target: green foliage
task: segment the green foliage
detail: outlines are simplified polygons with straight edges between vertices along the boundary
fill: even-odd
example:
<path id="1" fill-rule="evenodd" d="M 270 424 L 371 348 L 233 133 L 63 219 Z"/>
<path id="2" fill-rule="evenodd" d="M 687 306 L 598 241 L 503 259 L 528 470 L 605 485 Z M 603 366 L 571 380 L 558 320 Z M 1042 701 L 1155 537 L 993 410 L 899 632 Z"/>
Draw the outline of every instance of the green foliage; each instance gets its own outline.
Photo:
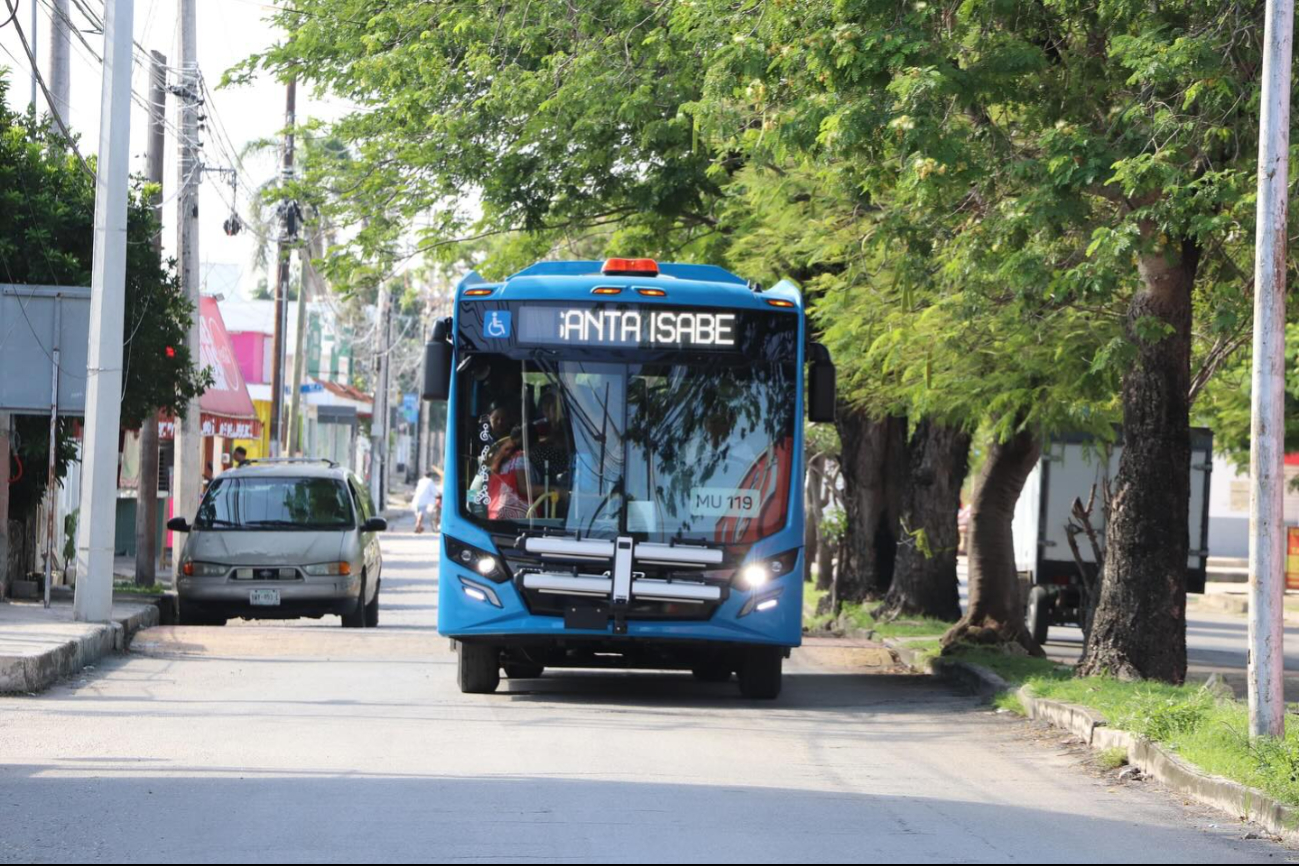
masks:
<path id="1" fill-rule="evenodd" d="M 1102 768 L 1108 770 L 1115 770 L 1128 764 L 1128 755 L 1125 749 L 1118 747 L 1113 747 L 1101 751 L 1096 758 L 1098 765 Z"/>
<path id="2" fill-rule="evenodd" d="M 0 282 L 82 286 L 90 285 L 93 245 L 94 184 L 67 143 L 49 123 L 16 114 L 6 106 L 8 80 L 0 74 Z M 121 409 L 122 424 L 130 428 L 153 416 L 160 408 L 180 416 L 190 400 L 211 382 L 209 373 L 197 371 L 185 342 L 194 309 L 177 283 L 173 263 L 160 263 L 152 241 L 160 230 L 147 199 L 157 189 L 136 182 L 128 205 L 125 320 L 124 325 L 124 382 Z M 25 465 L 25 477 L 11 488 L 11 507 L 17 516 L 34 508 L 47 486 L 48 419 L 21 416 L 16 422 L 19 454 Z M 70 420 L 59 424 L 56 472 L 60 478 L 75 455 Z"/>
<path id="3" fill-rule="evenodd" d="M 397 0 L 379 7 L 365 0 L 306 0 L 271 17 L 287 35 L 284 41 L 229 72 L 226 82 L 237 82 L 265 69 L 284 77 L 293 74 L 348 100 L 359 108 L 330 129 L 349 157 L 308 160 L 305 184 L 333 193 L 326 210 L 336 222 L 360 229 L 351 247 L 358 261 L 383 261 L 417 215 L 421 217 L 421 250 L 455 255 L 453 238 L 516 232 L 515 241 L 534 250 L 552 247 L 562 233 L 617 226 L 625 254 L 672 255 L 691 245 L 703 260 L 717 260 L 725 241 L 717 233 L 713 209 L 725 176 L 711 173 L 715 153 L 702 146 L 693 121 L 680 107 L 699 96 L 702 79 L 695 45 L 670 26 L 668 7 L 618 0 L 573 4 L 558 0 L 486 5 L 468 0 Z M 472 189 L 482 208 L 478 218 L 465 198 Z"/>

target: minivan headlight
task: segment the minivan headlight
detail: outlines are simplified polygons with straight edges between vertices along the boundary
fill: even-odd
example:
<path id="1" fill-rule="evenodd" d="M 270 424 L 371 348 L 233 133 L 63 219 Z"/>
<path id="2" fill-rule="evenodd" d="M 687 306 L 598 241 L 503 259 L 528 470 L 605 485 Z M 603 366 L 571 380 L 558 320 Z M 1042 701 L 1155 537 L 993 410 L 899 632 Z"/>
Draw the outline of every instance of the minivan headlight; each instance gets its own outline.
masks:
<path id="1" fill-rule="evenodd" d="M 308 565 L 304 567 L 305 573 L 310 576 L 343 576 L 350 575 L 351 571 L 350 563 L 345 561 Z"/>
<path id="2" fill-rule="evenodd" d="M 185 576 L 198 577 L 211 577 L 224 576 L 229 570 L 230 566 L 221 564 L 189 560 L 183 564 L 182 571 Z"/>

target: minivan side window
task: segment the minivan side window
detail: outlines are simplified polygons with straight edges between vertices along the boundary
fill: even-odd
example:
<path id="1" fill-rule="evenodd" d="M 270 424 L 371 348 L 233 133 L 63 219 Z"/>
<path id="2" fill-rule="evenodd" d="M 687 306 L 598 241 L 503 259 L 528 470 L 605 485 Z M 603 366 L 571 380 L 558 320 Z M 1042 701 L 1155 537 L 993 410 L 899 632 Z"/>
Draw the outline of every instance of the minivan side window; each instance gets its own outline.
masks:
<path id="1" fill-rule="evenodd" d="M 349 480 L 357 503 L 358 509 L 362 515 L 362 523 L 374 517 L 375 513 L 373 502 L 367 490 L 363 487 L 355 480 Z"/>

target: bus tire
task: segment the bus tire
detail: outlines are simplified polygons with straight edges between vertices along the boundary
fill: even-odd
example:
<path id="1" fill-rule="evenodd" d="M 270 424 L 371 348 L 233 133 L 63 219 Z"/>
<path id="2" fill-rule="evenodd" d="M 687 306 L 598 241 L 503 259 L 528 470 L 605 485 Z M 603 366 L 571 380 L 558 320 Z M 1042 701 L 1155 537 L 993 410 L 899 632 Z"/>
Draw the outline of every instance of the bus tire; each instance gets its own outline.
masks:
<path id="1" fill-rule="evenodd" d="M 458 646 L 458 682 L 461 692 L 467 694 L 490 694 L 496 691 L 500 683 L 500 649 L 494 646 L 461 642 Z"/>
<path id="2" fill-rule="evenodd" d="M 1041 645 L 1045 645 L 1048 638 L 1050 622 L 1051 595 L 1045 586 L 1034 586 L 1030 591 L 1027 609 L 1027 625 L 1035 642 Z"/>
<path id="3" fill-rule="evenodd" d="M 740 692 L 745 698 L 764 700 L 772 700 L 780 695 L 782 683 L 783 649 L 776 647 L 757 647 L 748 650 L 738 671 L 738 677 Z"/>

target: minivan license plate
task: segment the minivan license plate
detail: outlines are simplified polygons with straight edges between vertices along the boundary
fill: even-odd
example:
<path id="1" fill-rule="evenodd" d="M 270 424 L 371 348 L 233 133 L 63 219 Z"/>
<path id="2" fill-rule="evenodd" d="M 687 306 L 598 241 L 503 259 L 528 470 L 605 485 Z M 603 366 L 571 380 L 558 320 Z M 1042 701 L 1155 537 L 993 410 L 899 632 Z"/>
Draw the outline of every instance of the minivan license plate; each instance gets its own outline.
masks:
<path id="1" fill-rule="evenodd" d="M 280 606 L 280 591 L 277 589 L 254 589 L 250 591 L 250 604 L 254 606 Z"/>

